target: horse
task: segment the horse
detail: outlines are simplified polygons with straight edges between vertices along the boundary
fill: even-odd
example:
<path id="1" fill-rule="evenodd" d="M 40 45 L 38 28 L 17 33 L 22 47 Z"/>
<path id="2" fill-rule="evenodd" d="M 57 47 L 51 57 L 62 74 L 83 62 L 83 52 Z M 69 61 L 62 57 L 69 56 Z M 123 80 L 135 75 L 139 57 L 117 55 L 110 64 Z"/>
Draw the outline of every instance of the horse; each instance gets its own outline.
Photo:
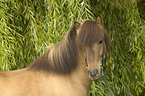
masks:
<path id="1" fill-rule="evenodd" d="M 56 44 L 44 54 L 38 58 L 28 67 L 27 68 L 13 71 L 0 72 L 0 96 L 88 96 L 89 91 L 92 79 L 93 80 L 94 80 L 98 79 L 101 75 L 102 63 L 104 62 L 106 54 L 109 48 L 110 39 L 108 34 L 106 30 L 101 26 L 101 18 L 97 16 L 97 20 L 84 20 L 82 23 L 76 22 L 74 24 L 66 34 L 62 40 Z"/>

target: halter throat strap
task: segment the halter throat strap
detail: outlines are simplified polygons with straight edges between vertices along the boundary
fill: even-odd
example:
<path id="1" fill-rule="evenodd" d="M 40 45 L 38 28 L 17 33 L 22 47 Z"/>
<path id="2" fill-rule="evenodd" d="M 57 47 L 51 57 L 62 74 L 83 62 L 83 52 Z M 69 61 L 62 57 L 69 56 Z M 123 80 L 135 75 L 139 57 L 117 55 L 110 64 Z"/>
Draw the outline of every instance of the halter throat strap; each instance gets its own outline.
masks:
<path id="1" fill-rule="evenodd" d="M 102 86 L 104 85 L 102 85 L 98 82 L 99 85 L 107 92 L 109 96 L 114 96 L 114 95 L 106 80 L 103 72 L 103 64 L 105 60 L 105 49 L 103 44 L 103 50 L 102 61 L 100 65 L 101 67 L 101 75 L 103 76 L 101 76 L 104 81 L 105 82 L 107 87 L 108 87 L 109 92 Z M 84 61 L 86 65 L 86 69 L 88 69 L 87 59 L 86 58 L 84 53 Z M 94 82 L 94 81 L 93 80 L 93 82 Z"/>

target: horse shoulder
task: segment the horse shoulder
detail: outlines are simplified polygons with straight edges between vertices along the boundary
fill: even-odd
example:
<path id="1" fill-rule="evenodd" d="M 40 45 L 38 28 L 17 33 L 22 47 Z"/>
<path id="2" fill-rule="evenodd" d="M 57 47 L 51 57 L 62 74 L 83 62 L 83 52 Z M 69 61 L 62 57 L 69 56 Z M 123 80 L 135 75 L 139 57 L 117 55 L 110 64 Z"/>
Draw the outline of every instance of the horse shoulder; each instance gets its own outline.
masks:
<path id="1" fill-rule="evenodd" d="M 69 76 L 53 75 L 52 74 L 50 75 L 49 76 L 47 80 L 44 80 L 45 84 L 45 88 L 48 90 L 46 91 L 50 93 L 48 94 L 54 94 L 51 96 L 88 96 L 88 95 L 85 88 L 83 87 L 85 86 L 83 86 L 77 82 L 74 82 Z"/>

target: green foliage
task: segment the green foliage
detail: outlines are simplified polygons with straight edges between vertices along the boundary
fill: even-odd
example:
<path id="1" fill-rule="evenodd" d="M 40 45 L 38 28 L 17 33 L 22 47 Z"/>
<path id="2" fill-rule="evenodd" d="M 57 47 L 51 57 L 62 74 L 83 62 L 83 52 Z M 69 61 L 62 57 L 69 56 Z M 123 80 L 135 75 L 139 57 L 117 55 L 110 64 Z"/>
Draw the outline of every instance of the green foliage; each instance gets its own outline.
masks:
<path id="1" fill-rule="evenodd" d="M 84 19 L 95 19 L 98 14 L 102 17 L 102 23 L 103 25 L 110 35 L 111 39 L 111 46 L 107 61 L 105 65 L 104 64 L 105 77 L 114 94 L 117 95 L 124 96 L 140 95 L 143 91 L 143 87 L 145 90 L 145 66 L 144 64 L 145 60 L 144 56 L 145 56 L 145 23 L 143 19 L 139 15 L 137 2 L 134 0 L 86 0 L 50 0 L 1 0 L 0 11 L 0 71 L 5 71 L 19 69 L 24 68 L 28 66 L 38 57 L 48 50 L 49 47 L 51 47 L 52 43 L 56 43 L 62 39 L 65 34 L 74 22 L 75 20 L 80 22 Z M 106 96 L 108 95 L 104 88 L 108 90 L 103 80 L 101 78 L 100 80 L 93 82 L 91 87 L 90 94 L 91 96 L 102 95 Z"/>
<path id="2" fill-rule="evenodd" d="M 0 40 L 1 44 L 0 49 L 1 50 L 0 57 L 0 70 L 2 71 L 18 69 L 27 67 L 30 64 L 38 57 L 46 51 L 53 44 L 51 43 L 56 43 L 62 39 L 62 38 L 74 22 L 75 20 L 82 21 L 84 17 L 85 18 L 92 18 L 92 16 L 89 11 L 87 7 L 86 9 L 87 4 L 82 5 L 80 4 L 84 1 L 79 1 L 71 0 L 73 1 L 61 0 L 51 0 L 53 1 L 47 0 L 41 0 L 41 2 L 38 0 L 2 0 L 1 2 L 0 0 L 1 5 L 0 6 L 1 7 L 0 11 L 1 13 L 0 17 L 1 23 L 0 21 L 1 26 L 0 31 Z"/>

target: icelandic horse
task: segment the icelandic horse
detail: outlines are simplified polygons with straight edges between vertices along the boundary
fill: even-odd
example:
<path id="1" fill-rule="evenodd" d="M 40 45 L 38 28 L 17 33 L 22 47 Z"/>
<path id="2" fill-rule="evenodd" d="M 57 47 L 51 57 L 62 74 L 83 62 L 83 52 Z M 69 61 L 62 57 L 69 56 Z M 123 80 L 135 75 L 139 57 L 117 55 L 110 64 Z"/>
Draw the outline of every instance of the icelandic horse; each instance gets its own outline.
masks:
<path id="1" fill-rule="evenodd" d="M 103 62 L 105 58 L 104 58 L 109 47 L 109 44 L 110 40 L 106 30 L 101 26 L 101 20 L 99 16 L 96 20 L 86 20 L 82 23 L 75 22 L 73 27 L 67 32 L 63 39 L 44 54 L 37 59 L 27 68 L 13 71 L 1 72 L 0 73 L 0 96 L 88 96 L 89 90 L 91 84 L 91 80 L 94 80 L 98 79 L 101 75 L 101 65 Z"/>

